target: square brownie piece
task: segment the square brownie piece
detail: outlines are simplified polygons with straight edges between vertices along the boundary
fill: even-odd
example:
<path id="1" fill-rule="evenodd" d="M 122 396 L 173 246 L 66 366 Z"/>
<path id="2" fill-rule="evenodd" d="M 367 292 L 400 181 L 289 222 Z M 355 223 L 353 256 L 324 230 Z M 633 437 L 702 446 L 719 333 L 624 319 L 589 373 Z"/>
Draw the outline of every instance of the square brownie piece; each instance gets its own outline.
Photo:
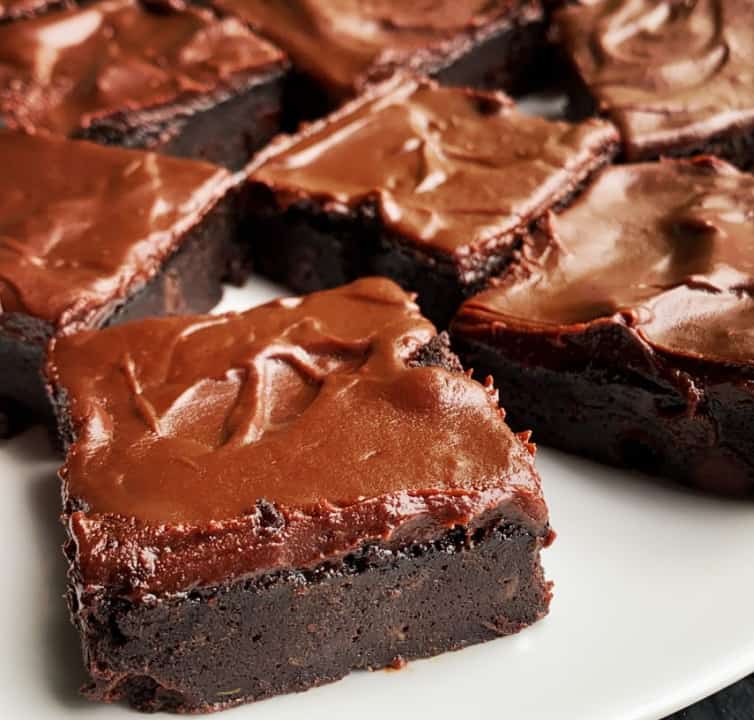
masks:
<path id="1" fill-rule="evenodd" d="M 140 710 L 208 711 L 331 682 L 354 670 L 386 667 L 515 632 L 546 615 L 551 593 L 540 566 L 539 552 L 553 538 L 527 435 L 515 436 L 505 423 L 493 388 L 473 381 L 405 292 L 385 278 L 373 278 L 302 298 L 282 299 L 241 314 L 145 320 L 54 340 L 47 369 L 62 425 L 71 443 L 62 473 L 70 568 L 69 602 L 92 680 L 88 696 L 105 701 L 125 699 Z"/>
<path id="2" fill-rule="evenodd" d="M 290 55 L 295 67 L 289 94 L 293 115 L 310 118 L 320 115 L 361 91 L 367 83 L 384 79 L 397 69 L 408 70 L 434 76 L 446 83 L 523 92 L 537 84 L 540 56 L 545 46 L 545 13 L 540 0 L 443 0 L 427 4 L 394 0 L 321 0 L 315 3 L 308 0 L 213 0 L 213 4 L 223 11 L 242 18 L 261 34 L 270 38 Z"/>
<path id="3" fill-rule="evenodd" d="M 666 156 L 689 156 L 701 153 L 718 155 L 746 170 L 754 166 L 754 83 L 751 70 L 754 65 L 754 36 L 751 31 L 752 5 L 748 0 L 681 2 L 674 0 L 601 0 L 564 7 L 555 17 L 556 35 L 575 69 L 573 100 L 577 112 L 592 107 L 609 116 L 621 130 L 625 158 L 631 162 Z"/>
<path id="4" fill-rule="evenodd" d="M 525 245 L 519 261 L 489 289 L 466 302 L 452 323 L 453 343 L 466 364 L 495 377 L 513 428 L 533 428 L 536 440 L 613 464 L 646 469 L 704 489 L 731 494 L 751 494 L 754 489 L 754 307 L 751 293 L 754 286 L 754 177 L 718 159 L 699 158 L 610 167 L 570 209 L 552 218 Z"/>
<path id="5" fill-rule="evenodd" d="M 286 62 L 281 52 L 256 36 L 237 19 L 218 19 L 205 9 L 171 6 L 166 2 L 141 3 L 137 0 L 105 0 L 0 27 L 0 113 L 8 126 L 30 132 L 46 132 L 108 144 L 206 160 L 238 169 L 279 129 L 281 94 Z"/>
<path id="6" fill-rule="evenodd" d="M 382 274 L 417 292 L 423 311 L 436 323 L 443 326 L 465 297 L 508 262 L 522 232 L 547 210 L 567 200 L 593 172 L 609 161 L 619 140 L 611 124 L 596 119 L 577 125 L 520 115 L 510 99 L 499 93 L 441 87 L 431 80 L 396 77 L 348 104 L 338 112 L 303 129 L 299 134 L 274 141 L 250 166 L 244 212 L 248 213 L 247 236 L 257 270 L 301 292 L 336 286 L 362 275 Z"/>
<path id="7" fill-rule="evenodd" d="M 224 169 L 208 164 L 52 137 L 34 136 L 0 129 L 0 268 L 0 428 L 4 434 L 23 425 L 25 420 L 51 418 L 49 404 L 40 373 L 44 348 L 51 335 L 152 314 L 207 311 L 219 300 L 222 291 L 220 282 L 234 258 L 235 206 L 232 176 Z"/>

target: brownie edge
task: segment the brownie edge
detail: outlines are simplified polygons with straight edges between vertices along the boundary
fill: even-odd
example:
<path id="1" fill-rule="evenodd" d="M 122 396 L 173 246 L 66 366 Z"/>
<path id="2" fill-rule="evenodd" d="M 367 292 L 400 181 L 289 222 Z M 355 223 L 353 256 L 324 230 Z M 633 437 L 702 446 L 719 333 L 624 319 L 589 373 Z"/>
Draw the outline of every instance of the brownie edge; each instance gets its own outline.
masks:
<path id="1" fill-rule="evenodd" d="M 73 619 L 81 632 L 86 665 L 95 682 L 83 689 L 88 698 L 108 702 L 124 700 L 140 711 L 208 712 L 289 692 L 301 691 L 340 679 L 352 671 L 403 665 L 404 661 L 429 656 L 514 633 L 546 615 L 551 597 L 550 584 L 544 580 L 538 554 L 547 539 L 533 536 L 519 526 L 497 525 L 473 533 L 458 527 L 433 543 L 412 545 L 393 551 L 372 545 L 334 565 L 327 564 L 310 571 L 287 571 L 171 597 L 139 601 L 117 600 L 98 593 L 83 593 L 72 583 L 68 596 Z"/>
<path id="2" fill-rule="evenodd" d="M 68 541 L 64 549 L 70 565 L 68 599 L 72 619 L 81 635 L 85 663 L 93 681 L 83 689 L 88 698 L 106 702 L 125 701 L 140 711 L 207 712 L 321 685 L 342 678 L 351 671 L 402 666 L 406 660 L 430 656 L 517 632 L 548 614 L 552 585 L 545 580 L 538 556 L 553 538 L 526 434 L 515 439 L 494 410 L 501 432 L 493 452 L 502 454 L 508 437 L 515 446 L 500 486 L 485 490 L 484 480 L 461 469 L 462 478 L 427 481 L 446 490 L 431 491 L 425 503 L 460 502 L 456 514 L 418 517 L 398 528 L 413 495 L 409 485 L 396 506 L 380 495 L 375 506 L 380 519 L 386 509 L 389 532 L 359 532 L 357 542 L 341 553 L 326 550 L 329 541 L 318 529 L 313 541 L 320 549 L 316 561 L 289 562 L 298 552 L 291 547 L 276 562 L 253 566 L 240 575 L 223 571 L 222 580 L 189 582 L 185 573 L 177 585 L 156 577 L 143 584 L 125 585 L 98 577 L 84 557 L 92 550 L 84 516 L 97 510 L 96 500 L 71 490 L 71 473 L 64 473 Z M 427 396 L 452 378 L 470 384 L 444 333 L 437 336 L 427 324 L 423 340 L 402 356 L 405 372 L 420 380 Z M 287 544 L 293 517 L 274 500 L 274 489 L 269 500 L 257 500 L 254 525 L 235 545 L 249 553 L 260 543 Z M 172 534 L 169 551 L 195 564 L 206 546 L 214 549 L 214 565 L 226 565 L 221 522 L 216 522 L 206 536 L 198 526 L 188 535 Z M 383 301 L 404 297 L 394 285 L 376 279 L 328 294 L 349 293 L 361 303 L 367 291 L 381 290 Z M 152 574 L 165 566 L 164 550 L 141 541 L 135 544 L 137 566 Z M 61 424 L 76 427 L 78 393 L 57 393 Z M 353 532 L 345 505 L 325 535 L 346 537 Z M 50 380 L 55 386 L 66 376 L 52 360 Z M 278 301 L 274 310 L 292 312 L 297 301 Z M 423 322 L 409 304 L 403 311 L 415 322 Z M 474 487 L 466 502 L 459 495 L 470 481 Z M 138 522 L 121 542 L 130 547 Z M 474 385 L 492 401 L 493 390 Z M 405 394 L 418 401 L 404 383 Z"/>

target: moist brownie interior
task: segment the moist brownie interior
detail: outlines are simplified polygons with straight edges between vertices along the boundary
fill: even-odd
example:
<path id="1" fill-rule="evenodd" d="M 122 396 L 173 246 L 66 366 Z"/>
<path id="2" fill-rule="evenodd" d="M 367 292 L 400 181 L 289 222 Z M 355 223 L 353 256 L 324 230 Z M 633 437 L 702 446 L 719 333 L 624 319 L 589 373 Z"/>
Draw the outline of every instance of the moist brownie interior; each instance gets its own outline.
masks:
<path id="1" fill-rule="evenodd" d="M 0 26 L 0 115 L 9 126 L 33 132 L 43 131 L 88 139 L 105 144 L 149 149 L 175 155 L 194 157 L 238 168 L 279 129 L 282 80 L 287 63 L 280 51 L 256 36 L 241 22 L 232 18 L 218 19 L 205 9 L 171 6 L 166 2 L 141 3 L 137 0 L 107 0 Z"/>
<path id="2" fill-rule="evenodd" d="M 212 165 L 47 136 L 0 130 L 0 154 L 5 162 L 0 175 L 0 351 L 4 371 L 0 376 L 0 424 L 6 434 L 28 419 L 52 418 L 40 371 L 45 344 L 52 335 L 89 327 L 96 327 L 145 315 L 207 311 L 221 298 L 221 281 L 235 261 L 235 180 L 226 170 Z"/>
<path id="3" fill-rule="evenodd" d="M 751 330 L 754 227 L 751 210 L 754 199 L 754 178 L 715 158 L 701 158 L 609 167 L 572 207 L 552 217 L 525 244 L 518 263 L 488 289 L 465 303 L 452 324 L 454 342 L 465 362 L 483 375 L 493 373 L 513 427 L 533 429 L 538 440 L 616 464 L 637 466 L 721 493 L 742 494 L 754 492 L 754 444 L 748 429 L 754 421 L 754 342 Z"/>
<path id="4" fill-rule="evenodd" d="M 617 146 L 617 134 L 611 124 L 595 119 L 576 125 L 519 114 L 511 100 L 502 94 L 442 87 L 429 80 L 398 76 L 295 135 L 274 141 L 250 166 L 244 212 L 249 217 L 242 236 L 249 241 L 257 270 L 301 292 L 333 286 L 370 273 L 384 275 L 417 292 L 423 311 L 438 325 L 444 325 L 465 296 L 508 261 L 529 223 L 570 197 L 593 172 L 608 162 Z"/>
<path id="5" fill-rule="evenodd" d="M 576 70 L 575 103 L 583 108 L 585 96 L 591 96 L 599 111 L 608 115 L 621 129 L 626 160 L 634 161 L 674 155 L 716 154 L 745 169 L 754 165 L 754 85 L 751 80 L 751 68 L 754 63 L 754 37 L 751 31 L 752 4 L 747 0 L 700 0 L 696 2 L 676 2 L 672 0 L 599 0 L 565 7 L 556 14 L 555 29 L 564 50 Z"/>
<path id="6" fill-rule="evenodd" d="M 302 298 L 283 299 L 240 314 L 147 320 L 55 339 L 47 371 L 62 423 L 71 440 L 63 471 L 72 616 L 81 633 L 93 697 L 109 701 L 125 697 L 139 709 L 210 710 L 332 681 L 353 669 L 382 667 L 515 632 L 546 614 L 551 592 L 539 565 L 539 550 L 553 539 L 527 434 L 516 437 L 505 424 L 494 389 L 471 380 L 408 295 L 387 279 L 376 278 Z"/>

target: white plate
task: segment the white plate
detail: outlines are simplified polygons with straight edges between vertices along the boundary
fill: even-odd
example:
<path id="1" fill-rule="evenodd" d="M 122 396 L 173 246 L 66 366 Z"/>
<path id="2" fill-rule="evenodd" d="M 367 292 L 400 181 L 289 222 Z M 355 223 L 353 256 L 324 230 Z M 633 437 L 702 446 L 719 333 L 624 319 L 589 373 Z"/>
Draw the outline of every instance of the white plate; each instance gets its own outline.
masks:
<path id="1" fill-rule="evenodd" d="M 754 595 L 754 501 L 732 502 L 694 494 L 679 488 L 541 449 L 537 460 L 558 540 L 543 556 L 547 572 L 557 587 L 550 617 L 524 633 L 410 665 L 400 672 L 359 673 L 330 686 L 228 711 L 221 717 L 260 720 L 422 718 L 456 720 L 481 714 L 525 720 L 656 720 L 754 671 L 754 625 L 751 621 L 751 600 Z M 136 717 L 127 707 L 94 705 L 79 698 L 76 689 L 84 679 L 76 634 L 70 626 L 61 596 L 65 581 L 60 545 L 64 531 L 57 523 L 59 496 L 55 473 L 57 461 L 39 427 L 18 439 L 0 444 L 0 474 L 3 496 L 0 506 L 0 533 L 4 562 L 0 609 L 0 717 L 45 720 Z M 229 289 L 219 310 L 246 308 L 277 295 L 275 287 L 257 278 L 244 289 Z"/>

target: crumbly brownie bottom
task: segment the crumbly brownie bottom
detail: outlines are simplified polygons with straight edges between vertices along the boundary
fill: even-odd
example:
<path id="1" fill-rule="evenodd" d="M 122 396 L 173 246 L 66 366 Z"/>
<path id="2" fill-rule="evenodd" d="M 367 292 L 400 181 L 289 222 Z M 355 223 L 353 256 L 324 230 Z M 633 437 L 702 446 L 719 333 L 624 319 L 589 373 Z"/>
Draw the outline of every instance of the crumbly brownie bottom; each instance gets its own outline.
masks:
<path id="1" fill-rule="evenodd" d="M 277 71 L 261 78 L 256 78 L 234 89 L 228 88 L 213 95 L 196 98 L 152 109 L 121 113 L 102 119 L 91 126 L 76 133 L 75 137 L 107 145 L 151 150 L 174 156 L 204 160 L 236 170 L 241 169 L 258 149 L 264 146 L 280 130 L 284 75 Z"/>
<path id="2" fill-rule="evenodd" d="M 255 271 L 285 285 L 295 292 L 305 294 L 323 289 L 336 287 L 368 274 L 367 258 L 376 246 L 379 228 L 373 209 L 365 208 L 348 216 L 323 211 L 313 203 L 298 203 L 284 211 L 266 210 L 274 205 L 274 200 L 267 189 L 252 190 L 252 197 L 241 203 L 243 207 L 249 205 L 254 209 L 242 228 L 241 237 L 249 239 L 252 266 Z"/>
<path id="3" fill-rule="evenodd" d="M 278 213 L 260 213 L 245 228 L 242 235 L 251 239 L 252 265 L 256 271 L 302 294 L 339 286 L 368 275 L 382 275 L 394 280 L 405 289 L 418 293 L 418 302 L 424 315 L 439 327 L 444 327 L 463 300 L 478 289 L 483 279 L 504 268 L 518 245 L 518 240 L 511 240 L 508 248 L 486 258 L 476 280 L 466 284 L 460 282 L 458 270 L 448 260 L 412 250 L 385 232 L 377 219 L 374 208 L 363 207 L 346 216 L 321 210 L 308 203 L 301 203 Z"/>
<path id="4" fill-rule="evenodd" d="M 704 389 L 704 399 L 695 407 L 691 408 L 680 390 L 661 380 L 617 369 L 593 367 L 572 372 L 515 362 L 488 344 L 453 336 L 453 345 L 466 367 L 473 368 L 476 378 L 493 377 L 506 413 L 506 420 L 514 430 L 533 429 L 536 442 L 595 459 L 610 465 L 632 468 L 674 479 L 684 484 L 720 494 L 738 496 L 754 494 L 754 442 L 748 429 L 754 422 L 754 396 L 745 386 L 726 383 L 705 385 L 701 379 L 695 385 Z"/>
<path id="5" fill-rule="evenodd" d="M 326 564 L 311 571 L 286 571 L 173 597 L 132 601 L 85 593 L 73 585 L 68 596 L 73 619 L 81 632 L 86 663 L 95 682 L 84 691 L 90 698 L 110 702 L 124 699 L 141 711 L 206 712 L 332 682 L 355 670 L 398 666 L 406 660 L 430 656 L 519 631 L 547 614 L 551 593 L 538 560 L 544 541 L 518 526 L 502 525 L 471 533 L 458 527 L 432 544 L 414 544 L 395 552 L 371 545 L 339 562 Z"/>
<path id="6" fill-rule="evenodd" d="M 241 266 L 239 253 L 233 239 L 233 232 L 236 200 L 233 194 L 224 200 L 190 233 L 186 240 L 167 262 L 160 273 L 102 320 L 101 325 L 105 326 L 156 315 L 200 313 L 210 310 L 222 297 L 222 279 L 230 275 L 237 277 Z M 41 421 L 53 428 L 54 420 L 46 389 L 40 373 L 45 349 L 53 330 L 48 324 L 24 315 L 8 313 L 0 316 L 0 361 L 3 371 L 0 375 L 0 438 L 18 433 L 34 421 Z"/>

